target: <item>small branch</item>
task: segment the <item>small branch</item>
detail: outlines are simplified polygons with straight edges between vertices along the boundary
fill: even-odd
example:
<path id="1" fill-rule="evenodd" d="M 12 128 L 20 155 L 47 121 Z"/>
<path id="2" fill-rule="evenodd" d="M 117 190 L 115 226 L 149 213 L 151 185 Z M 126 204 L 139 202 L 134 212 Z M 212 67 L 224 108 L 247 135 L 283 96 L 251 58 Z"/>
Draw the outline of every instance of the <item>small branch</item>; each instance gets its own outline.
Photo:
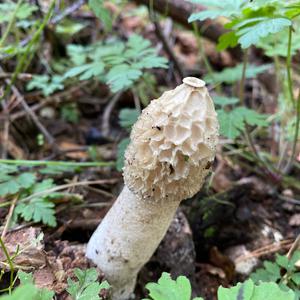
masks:
<path id="1" fill-rule="evenodd" d="M 27 81 L 32 79 L 32 74 L 26 73 L 21 73 L 17 75 L 17 79 L 20 80 L 22 80 Z M 0 80 L 3 79 L 10 78 L 15 74 L 11 73 L 0 73 Z"/>
<path id="2" fill-rule="evenodd" d="M 5 236 L 9 227 L 10 222 L 16 205 L 17 199 L 18 201 L 18 196 L 15 196 L 11 204 L 9 211 L 7 215 L 6 222 L 3 229 L 1 236 L 1 237 L 3 240 Z"/>
<path id="3" fill-rule="evenodd" d="M 58 23 L 67 16 L 73 13 L 78 10 L 81 6 L 85 4 L 86 1 L 84 0 L 78 0 L 70 6 L 68 7 L 62 12 L 58 15 L 52 18 L 50 22 L 52 24 L 56 24 Z"/>
<path id="4" fill-rule="evenodd" d="M 164 34 L 159 22 L 156 17 L 154 13 L 154 12 L 149 11 L 151 21 L 152 21 L 155 27 L 155 31 L 158 37 L 161 41 L 163 45 L 164 49 L 168 55 L 170 59 L 171 60 L 172 60 L 180 78 L 183 79 L 185 76 L 184 71 L 182 67 L 172 49 L 169 43 Z"/>
<path id="5" fill-rule="evenodd" d="M 293 142 L 292 151 L 291 155 L 284 169 L 283 168 L 283 173 L 285 174 L 289 173 L 293 163 L 295 159 L 298 141 L 299 135 L 300 117 L 300 90 L 298 96 L 297 100 L 296 117 L 296 119 L 295 130 Z"/>
<path id="6" fill-rule="evenodd" d="M 104 137 L 108 137 L 109 136 L 110 128 L 110 116 L 113 109 L 116 104 L 119 100 L 122 93 L 120 92 L 119 92 L 112 97 L 106 107 L 105 107 L 102 119 L 102 123 L 101 127 L 102 133 Z"/>

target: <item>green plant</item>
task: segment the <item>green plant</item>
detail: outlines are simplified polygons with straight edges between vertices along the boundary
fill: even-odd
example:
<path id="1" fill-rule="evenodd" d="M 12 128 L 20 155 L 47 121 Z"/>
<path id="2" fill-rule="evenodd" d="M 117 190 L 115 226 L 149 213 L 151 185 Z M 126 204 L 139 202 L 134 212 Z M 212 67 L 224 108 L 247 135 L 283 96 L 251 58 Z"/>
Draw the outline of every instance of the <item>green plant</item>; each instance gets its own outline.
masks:
<path id="1" fill-rule="evenodd" d="M 72 300 L 100 300 L 103 298 L 99 296 L 100 291 L 104 289 L 109 289 L 109 285 L 106 280 L 101 283 L 97 282 L 98 276 L 98 272 L 93 268 L 85 270 L 81 270 L 77 268 L 74 271 L 75 276 L 77 277 L 77 281 L 73 281 L 73 280 L 69 278 L 67 279 L 68 283 L 67 291 L 69 294 Z M 9 295 L 0 297 L 1 300 L 52 300 L 54 296 L 54 292 L 49 290 L 45 288 L 39 288 L 35 286 L 34 281 L 33 275 L 22 271 L 18 271 L 16 279 L 18 278 L 20 281 L 20 285 Z"/>
<path id="2" fill-rule="evenodd" d="M 277 284 L 273 282 L 262 282 L 257 285 L 250 279 L 243 283 L 239 283 L 235 286 L 228 288 L 219 287 L 218 292 L 218 300 L 283 300 L 281 299 L 290 300 L 295 300 L 295 293 L 291 290 L 287 288 L 284 290 Z M 168 273 L 163 273 L 157 283 L 148 283 L 145 288 L 148 289 L 150 298 L 146 298 L 143 300 L 178 300 L 191 300 L 191 285 L 188 279 L 184 276 L 180 276 L 174 281 Z M 201 297 L 197 297 L 192 300 L 205 300 Z"/>
<path id="3" fill-rule="evenodd" d="M 296 265 L 296 264 L 300 259 L 300 251 L 295 251 L 290 259 L 286 256 L 281 255 L 277 254 L 275 262 L 267 261 L 263 262 L 263 268 L 258 269 L 250 276 L 252 280 L 256 283 L 263 282 L 274 282 L 279 284 L 279 286 L 286 290 L 289 288 L 293 290 L 296 294 L 298 298 L 300 297 L 300 272 Z"/>
<path id="4" fill-rule="evenodd" d="M 130 36 L 127 42 L 116 41 L 108 43 L 99 42 L 89 46 L 73 45 L 68 45 L 68 54 L 71 60 L 76 65 L 65 73 L 64 78 L 79 77 L 80 80 L 85 80 L 95 78 L 110 85 L 112 91 L 115 92 L 129 88 L 142 76 L 145 69 L 156 68 L 167 68 L 167 62 L 165 58 L 157 56 L 155 49 L 151 47 L 151 42 L 140 36 L 135 34 Z"/>
<path id="5" fill-rule="evenodd" d="M 224 27 L 229 30 L 219 38 L 217 49 L 222 50 L 239 45 L 244 49 L 244 60 L 242 64 L 230 69 L 226 69 L 221 72 L 207 75 L 205 79 L 212 84 L 224 83 L 229 84 L 239 81 L 239 90 L 237 94 L 241 106 L 237 108 L 223 105 L 219 111 L 219 115 L 222 134 L 233 139 L 239 138 L 241 131 L 252 152 L 253 157 L 263 168 L 267 174 L 280 173 L 284 174 L 288 172 L 295 159 L 295 151 L 299 136 L 300 114 L 300 95 L 297 100 L 293 94 L 294 90 L 292 76 L 292 56 L 299 47 L 300 35 L 296 29 L 299 22 L 297 18 L 300 14 L 300 6 L 298 1 L 294 0 L 285 1 L 273 0 L 264 1 L 260 0 L 249 1 L 241 0 L 209 1 L 204 0 L 190 0 L 188 1 L 206 6 L 205 10 L 192 14 L 189 19 L 189 23 L 198 20 L 214 19 L 222 17 L 228 20 Z M 286 99 L 283 112 L 278 119 L 272 118 L 278 123 L 285 138 L 289 143 L 291 134 L 288 132 L 290 120 L 295 124 L 291 148 L 291 155 L 287 158 L 286 147 L 278 146 L 280 154 L 277 159 L 277 165 L 262 156 L 256 147 L 249 125 L 258 125 L 264 127 L 272 123 L 267 124 L 265 117 L 245 107 L 245 99 L 244 86 L 246 78 L 254 77 L 268 68 L 268 66 L 254 67 L 248 64 L 248 48 L 252 45 L 263 48 L 268 56 L 274 59 L 278 85 L 281 89 L 280 96 Z M 285 74 L 283 74 L 279 56 L 285 57 Z"/>
<path id="6" fill-rule="evenodd" d="M 60 90 L 64 89 L 64 85 L 63 82 L 64 80 L 62 76 L 56 75 L 52 76 L 51 78 L 47 75 L 34 75 L 32 79 L 27 85 L 27 90 L 30 90 L 37 89 L 41 90 L 44 96 L 48 96 L 54 92 L 58 90 Z"/>
<path id="7" fill-rule="evenodd" d="M 55 203 L 60 201 L 60 199 L 67 199 L 74 202 L 81 202 L 83 198 L 79 195 L 60 191 L 65 189 L 65 185 L 56 185 L 51 178 L 41 180 L 41 174 L 52 175 L 56 175 L 71 171 L 74 172 L 79 171 L 81 167 L 100 166 L 104 164 L 100 162 L 94 162 L 78 163 L 74 162 L 36 161 L 0 160 L 0 197 L 4 197 L 10 201 L 0 203 L 0 207 L 4 207 L 11 204 L 10 199 L 17 198 L 16 206 L 14 212 L 13 219 L 16 220 L 20 217 L 27 221 L 39 222 L 52 227 L 56 226 L 55 209 Z M 22 173 L 18 166 L 27 166 L 28 171 Z M 39 165 L 40 170 L 29 169 Z M 109 162 L 107 165 L 111 165 Z"/>
<path id="8" fill-rule="evenodd" d="M 102 298 L 98 295 L 102 289 L 108 289 L 110 286 L 106 280 L 101 283 L 98 282 L 98 277 L 99 275 L 95 268 L 84 270 L 77 268 L 73 271 L 78 281 L 74 281 L 68 277 L 68 285 L 67 290 L 73 300 L 99 300 Z"/>
<path id="9" fill-rule="evenodd" d="M 164 272 L 161 276 L 157 283 L 147 283 L 146 288 L 149 292 L 149 298 L 145 298 L 144 300 L 171 300 L 169 299 L 176 300 L 190 300 L 192 292 L 190 281 L 184 276 L 179 276 L 175 281 L 171 278 L 170 274 Z M 203 300 L 203 298 L 196 297 L 192 300 Z"/>

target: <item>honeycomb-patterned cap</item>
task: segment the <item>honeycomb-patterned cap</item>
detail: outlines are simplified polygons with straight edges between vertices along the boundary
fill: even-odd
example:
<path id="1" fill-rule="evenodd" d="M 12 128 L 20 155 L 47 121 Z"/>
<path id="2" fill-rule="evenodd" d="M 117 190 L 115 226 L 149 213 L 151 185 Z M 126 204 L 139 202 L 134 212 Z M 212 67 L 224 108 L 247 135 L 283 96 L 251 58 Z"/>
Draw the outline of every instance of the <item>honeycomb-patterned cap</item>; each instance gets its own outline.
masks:
<path id="1" fill-rule="evenodd" d="M 183 78 L 183 84 L 170 91 L 166 92 L 159 98 L 153 101 L 146 107 L 133 127 L 130 137 L 131 141 L 125 153 L 124 180 L 129 189 L 140 198 L 152 200 L 182 200 L 190 197 L 200 190 L 206 176 L 210 170 L 211 163 L 214 159 L 218 137 L 219 126 L 213 102 L 209 95 L 204 81 L 193 77 Z"/>

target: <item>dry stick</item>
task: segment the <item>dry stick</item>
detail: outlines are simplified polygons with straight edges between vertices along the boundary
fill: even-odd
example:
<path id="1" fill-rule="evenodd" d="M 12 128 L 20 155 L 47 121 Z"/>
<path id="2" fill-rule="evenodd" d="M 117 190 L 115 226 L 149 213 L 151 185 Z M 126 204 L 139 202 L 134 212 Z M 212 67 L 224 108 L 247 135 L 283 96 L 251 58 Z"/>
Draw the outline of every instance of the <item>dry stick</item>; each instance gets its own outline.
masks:
<path id="1" fill-rule="evenodd" d="M 287 256 L 290 260 L 295 251 L 300 249 L 300 236 L 299 234 L 289 250 L 287 254 Z"/>
<path id="2" fill-rule="evenodd" d="M 58 23 L 67 16 L 71 14 L 80 8 L 86 1 L 84 0 L 80 0 L 74 3 L 63 11 L 63 12 L 56 16 L 51 19 L 50 24 L 56 24 Z"/>
<path id="3" fill-rule="evenodd" d="M 299 92 L 297 100 L 296 114 L 296 118 L 295 131 L 292 149 L 292 154 L 291 154 L 287 163 L 283 171 L 284 174 L 288 174 L 290 171 L 292 166 L 295 159 L 297 146 L 299 134 L 300 118 L 300 89 Z"/>
<path id="4" fill-rule="evenodd" d="M 56 149 L 55 141 L 53 137 L 39 120 L 37 116 L 31 109 L 27 103 L 24 98 L 18 90 L 13 84 L 12 86 L 12 90 L 13 92 L 16 96 L 27 113 L 31 118 L 42 134 L 43 134 L 50 145 L 55 147 Z"/>
<path id="5" fill-rule="evenodd" d="M 17 79 L 27 81 L 32 79 L 32 74 L 26 73 L 21 73 L 17 75 Z M 10 77 L 14 76 L 14 73 L 9 73 L 9 72 L 7 73 L 0 73 L 0 79 L 12 78 Z"/>
<path id="6" fill-rule="evenodd" d="M 113 109 L 116 104 L 120 98 L 120 97 L 122 93 L 120 91 L 119 93 L 115 94 L 109 102 L 107 106 L 105 107 L 103 115 L 102 123 L 101 128 L 103 136 L 106 137 L 109 135 L 110 127 L 110 116 Z"/>
<path id="7" fill-rule="evenodd" d="M 182 67 L 172 49 L 164 34 L 159 22 L 156 17 L 154 12 L 149 11 L 149 13 L 151 20 L 155 26 L 155 31 L 158 37 L 161 41 L 166 52 L 170 58 L 173 62 L 176 69 L 181 80 L 185 77 L 184 71 Z"/>
<path id="8" fill-rule="evenodd" d="M 10 123 L 9 116 L 8 107 L 8 103 L 5 103 L 3 100 L 2 105 L 5 120 L 4 121 L 3 136 L 3 140 L 1 157 L 2 159 L 6 159 L 7 158 L 8 148 L 9 130 Z"/>
<path id="9" fill-rule="evenodd" d="M 18 196 L 15 196 L 12 202 L 7 216 L 5 225 L 1 235 L 1 237 L 3 240 L 7 232 L 9 225 L 11 219 L 16 205 L 17 199 L 18 201 Z"/>

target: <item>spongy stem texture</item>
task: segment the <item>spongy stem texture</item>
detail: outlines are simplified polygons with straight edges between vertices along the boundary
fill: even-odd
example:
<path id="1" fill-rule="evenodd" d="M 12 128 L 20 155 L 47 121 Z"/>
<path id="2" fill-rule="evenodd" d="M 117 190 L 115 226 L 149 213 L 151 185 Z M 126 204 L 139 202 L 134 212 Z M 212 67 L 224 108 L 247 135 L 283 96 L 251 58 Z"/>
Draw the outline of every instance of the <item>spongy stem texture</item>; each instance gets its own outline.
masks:
<path id="1" fill-rule="evenodd" d="M 145 201 L 139 198 L 135 195 L 125 186 L 118 198 L 97 229 L 89 241 L 86 256 L 99 266 L 104 273 L 107 279 L 113 288 L 113 300 L 124 300 L 129 298 L 133 291 L 135 286 L 137 274 L 142 267 L 150 258 L 164 236 L 172 220 L 180 201 Z"/>

